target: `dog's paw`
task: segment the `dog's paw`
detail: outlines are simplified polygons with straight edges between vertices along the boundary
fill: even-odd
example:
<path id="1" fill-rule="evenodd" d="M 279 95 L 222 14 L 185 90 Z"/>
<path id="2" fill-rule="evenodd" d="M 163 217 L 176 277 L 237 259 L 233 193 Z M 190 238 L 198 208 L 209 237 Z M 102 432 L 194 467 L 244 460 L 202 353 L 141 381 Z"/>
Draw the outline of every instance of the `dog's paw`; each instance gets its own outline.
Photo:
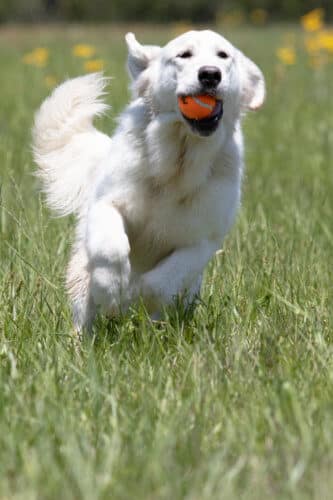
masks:
<path id="1" fill-rule="evenodd" d="M 173 287 L 169 286 L 165 283 L 161 283 L 161 281 L 154 271 L 150 271 L 142 275 L 140 279 L 140 294 L 145 302 L 148 306 L 148 309 L 160 309 L 165 306 L 173 302 L 177 293 L 177 291 L 173 289 Z"/>
<path id="2" fill-rule="evenodd" d="M 182 300 L 187 307 L 190 304 L 197 298 L 200 293 L 200 289 L 202 280 L 202 274 L 193 278 L 188 287 L 177 285 L 176 280 L 169 276 L 167 280 L 160 272 L 155 269 L 143 274 L 140 278 L 139 283 L 140 293 L 142 298 L 147 306 L 148 310 L 161 310 L 165 306 L 167 306 L 179 301 Z"/>

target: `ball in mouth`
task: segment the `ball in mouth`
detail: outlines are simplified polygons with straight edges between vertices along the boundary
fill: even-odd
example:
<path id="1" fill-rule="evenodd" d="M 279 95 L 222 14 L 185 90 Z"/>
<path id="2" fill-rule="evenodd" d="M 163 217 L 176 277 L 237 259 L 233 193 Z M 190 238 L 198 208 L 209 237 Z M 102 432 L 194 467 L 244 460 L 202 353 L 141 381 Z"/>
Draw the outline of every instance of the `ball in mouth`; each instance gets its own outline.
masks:
<path id="1" fill-rule="evenodd" d="M 193 130 L 203 136 L 207 136 L 214 132 L 217 128 L 220 120 L 223 114 L 223 102 L 215 97 L 208 94 L 202 94 L 204 95 L 184 96 L 178 96 L 178 105 L 182 115 L 189 124 Z"/>

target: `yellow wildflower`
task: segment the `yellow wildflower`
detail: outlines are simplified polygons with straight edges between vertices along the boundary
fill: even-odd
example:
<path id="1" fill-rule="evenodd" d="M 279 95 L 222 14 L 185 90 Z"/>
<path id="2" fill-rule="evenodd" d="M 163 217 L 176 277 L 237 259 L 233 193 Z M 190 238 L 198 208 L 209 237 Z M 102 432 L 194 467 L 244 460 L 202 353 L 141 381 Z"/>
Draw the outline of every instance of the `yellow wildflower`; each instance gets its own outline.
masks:
<path id="1" fill-rule="evenodd" d="M 333 52 L 333 30 L 329 31 L 324 31 L 319 33 L 318 36 L 318 43 L 320 47 L 329 52 Z"/>
<path id="2" fill-rule="evenodd" d="M 312 36 L 305 39 L 305 46 L 308 53 L 312 56 L 324 51 L 331 53 L 333 53 L 333 30 L 327 30 L 325 31 L 321 31 Z"/>
<path id="3" fill-rule="evenodd" d="M 268 12 L 264 9 L 260 8 L 256 8 L 258 9 L 254 9 L 250 14 L 250 17 L 252 22 L 257 25 L 263 25 L 266 23 L 268 16 Z"/>
<path id="4" fill-rule="evenodd" d="M 277 56 L 281 62 L 285 65 L 294 65 L 296 61 L 296 53 L 294 48 L 290 47 L 282 47 L 278 49 L 277 50 Z"/>
<path id="5" fill-rule="evenodd" d="M 24 55 L 22 61 L 26 64 L 34 65 L 35 66 L 40 67 L 44 67 L 47 63 L 49 57 L 49 53 L 48 49 L 41 47 L 35 49 L 31 52 Z"/>
<path id="6" fill-rule="evenodd" d="M 85 61 L 84 66 L 85 71 L 90 72 L 96 72 L 100 71 L 104 69 L 104 61 L 101 59 L 95 59 L 93 60 Z"/>
<path id="7" fill-rule="evenodd" d="M 95 54 L 96 50 L 93 46 L 86 44 L 77 44 L 72 48 L 72 52 L 74 56 L 82 58 L 89 58 L 93 56 Z"/>
<path id="8" fill-rule="evenodd" d="M 49 88 L 53 88 L 57 84 L 57 80 L 55 76 L 53 75 L 46 75 L 44 79 L 44 81 L 45 85 Z"/>
<path id="9" fill-rule="evenodd" d="M 305 15 L 301 17 L 301 23 L 304 30 L 309 32 L 313 32 L 318 31 L 323 28 L 324 22 L 324 9 L 320 8 L 316 8 Z"/>

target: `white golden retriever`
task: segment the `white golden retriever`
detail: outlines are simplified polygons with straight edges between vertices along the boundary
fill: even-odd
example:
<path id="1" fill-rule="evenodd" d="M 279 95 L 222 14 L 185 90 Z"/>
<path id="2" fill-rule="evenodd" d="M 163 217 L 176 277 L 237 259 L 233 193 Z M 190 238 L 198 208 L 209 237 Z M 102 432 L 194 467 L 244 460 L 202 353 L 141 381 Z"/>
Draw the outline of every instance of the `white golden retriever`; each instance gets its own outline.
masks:
<path id="1" fill-rule="evenodd" d="M 204 268 L 221 244 L 235 217 L 240 201 L 243 160 L 243 141 L 241 129 L 241 118 L 247 110 L 257 110 L 265 99 L 265 85 L 263 75 L 256 65 L 220 35 L 211 31 L 190 31 L 174 39 L 164 47 L 141 45 L 130 32 L 127 36 L 129 73 L 132 79 L 133 100 L 120 116 L 115 134 L 111 138 L 93 128 L 93 118 L 107 110 L 102 100 L 106 81 L 99 73 L 69 80 L 58 87 L 42 105 L 35 118 L 34 135 L 34 154 L 50 207 L 62 215 L 73 213 L 77 215 L 76 238 L 67 273 L 67 286 L 72 305 L 75 325 L 78 330 L 91 325 L 97 310 L 113 315 L 126 310 L 132 303 L 142 300 L 150 314 L 155 315 L 180 295 L 190 302 L 199 292 Z M 209 94 L 218 100 L 212 115 L 202 120 L 189 120 L 178 110 L 178 96 Z"/>

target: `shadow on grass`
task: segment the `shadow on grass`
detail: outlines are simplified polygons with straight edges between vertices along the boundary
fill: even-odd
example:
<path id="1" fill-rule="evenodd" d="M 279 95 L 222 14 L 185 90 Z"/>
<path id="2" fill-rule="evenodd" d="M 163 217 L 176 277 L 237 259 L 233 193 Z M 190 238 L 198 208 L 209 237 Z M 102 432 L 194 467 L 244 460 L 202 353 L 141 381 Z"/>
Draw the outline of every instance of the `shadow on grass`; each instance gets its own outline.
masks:
<path id="1" fill-rule="evenodd" d="M 96 319 L 91 336 L 85 335 L 85 342 L 89 342 L 98 347 L 107 344 L 112 347 L 122 344 L 134 344 L 138 347 L 144 343 L 157 341 L 163 345 L 164 349 L 173 348 L 181 342 L 189 344 L 195 343 L 199 338 L 199 325 L 203 316 L 209 318 L 209 304 L 207 304 L 199 297 L 189 305 L 181 298 L 177 297 L 174 304 L 163 309 L 159 319 L 152 319 L 143 304 L 140 304 L 136 307 L 131 308 L 127 314 L 112 318 L 107 318 L 99 315 Z"/>

